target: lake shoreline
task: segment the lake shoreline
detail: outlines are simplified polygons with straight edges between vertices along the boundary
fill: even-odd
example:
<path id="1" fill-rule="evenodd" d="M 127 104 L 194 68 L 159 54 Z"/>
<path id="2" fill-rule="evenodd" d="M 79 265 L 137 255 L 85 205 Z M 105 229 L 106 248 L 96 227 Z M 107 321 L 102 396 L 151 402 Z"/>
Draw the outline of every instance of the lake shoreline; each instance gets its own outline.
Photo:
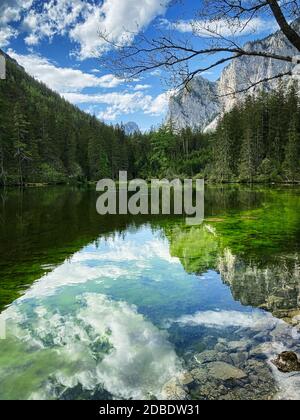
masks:
<path id="1" fill-rule="evenodd" d="M 205 185 L 214 186 L 300 186 L 300 181 L 296 181 L 292 182 L 284 181 L 281 182 L 277 181 L 258 181 L 252 182 L 232 181 L 214 182 L 209 180 L 205 180 Z M 8 188 L 34 188 L 57 187 L 88 187 L 97 185 L 98 181 L 86 181 L 88 182 L 56 183 L 25 183 L 24 185 L 16 184 L 0 185 L 0 190 Z M 188 178 L 176 178 L 182 181 Z M 115 181 L 116 185 L 119 185 L 119 181 Z M 149 180 L 146 181 L 150 184 Z M 196 181 L 196 179 L 193 180 Z"/>

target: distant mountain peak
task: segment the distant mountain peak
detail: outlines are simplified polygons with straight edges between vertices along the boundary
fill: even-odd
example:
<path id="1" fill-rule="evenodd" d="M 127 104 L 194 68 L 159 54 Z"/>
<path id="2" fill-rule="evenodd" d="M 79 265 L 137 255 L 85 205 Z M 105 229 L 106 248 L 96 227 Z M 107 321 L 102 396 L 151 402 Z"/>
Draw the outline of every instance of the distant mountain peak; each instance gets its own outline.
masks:
<path id="1" fill-rule="evenodd" d="M 139 133 L 141 132 L 139 127 L 137 123 L 133 122 L 129 122 L 125 124 L 124 125 L 125 134 L 129 136 L 134 134 Z"/>

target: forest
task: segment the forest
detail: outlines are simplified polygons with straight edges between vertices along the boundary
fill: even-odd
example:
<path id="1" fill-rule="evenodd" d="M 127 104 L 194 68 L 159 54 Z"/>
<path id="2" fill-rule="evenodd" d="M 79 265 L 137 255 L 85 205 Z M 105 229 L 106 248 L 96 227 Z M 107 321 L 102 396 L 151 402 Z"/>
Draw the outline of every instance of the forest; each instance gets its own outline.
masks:
<path id="1" fill-rule="evenodd" d="M 216 131 L 210 133 L 192 132 L 189 128 L 178 133 L 174 133 L 170 124 L 143 137 L 137 136 L 133 142 L 135 171 L 144 177 L 150 176 L 171 177 L 177 176 L 200 177 L 212 182 L 224 183 L 229 182 L 280 182 L 300 182 L 300 106 L 298 88 L 295 83 L 287 87 L 280 83 L 275 91 L 267 93 L 263 92 L 257 97 L 249 96 L 244 103 L 237 105 L 220 119 Z"/>
<path id="2" fill-rule="evenodd" d="M 97 180 L 103 177 L 116 178 L 120 169 L 128 170 L 129 160 L 128 161 L 129 141 L 125 137 L 124 131 L 120 126 L 114 127 L 106 125 L 94 117 L 83 112 L 31 77 L 19 66 L 13 60 L 7 60 L 7 79 L 0 82 L 0 185 L 21 185 L 33 183 L 48 183 L 58 184 L 62 183 L 85 182 L 89 180 Z"/>
<path id="3" fill-rule="evenodd" d="M 256 98 L 249 96 L 243 104 L 236 105 L 232 110 L 221 118 L 216 131 L 210 133 L 194 132 L 188 129 L 175 133 L 170 122 L 145 134 L 137 133 L 131 136 L 126 136 L 123 126 L 108 126 L 95 117 L 83 112 L 30 76 L 14 61 L 7 60 L 7 79 L 0 82 L 0 185 L 58 184 L 81 183 L 107 178 L 117 179 L 120 170 L 128 170 L 128 178 L 135 177 L 149 179 L 154 177 L 167 178 L 202 177 L 211 182 L 300 182 L 300 105 L 297 86 L 292 84 L 287 88 L 281 83 L 275 92 L 262 93 Z"/>

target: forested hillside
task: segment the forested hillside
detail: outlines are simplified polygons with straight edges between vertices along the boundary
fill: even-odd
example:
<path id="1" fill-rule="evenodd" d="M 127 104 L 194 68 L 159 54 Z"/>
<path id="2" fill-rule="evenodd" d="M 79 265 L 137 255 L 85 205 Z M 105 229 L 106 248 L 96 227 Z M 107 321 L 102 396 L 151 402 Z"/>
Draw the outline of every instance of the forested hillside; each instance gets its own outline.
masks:
<path id="1" fill-rule="evenodd" d="M 256 99 L 249 97 L 243 105 L 235 107 L 231 112 L 225 115 L 214 136 L 213 157 L 213 169 L 210 173 L 210 177 L 219 181 L 237 179 L 241 181 L 286 181 L 291 182 L 300 181 L 300 112 L 298 90 L 295 85 L 285 90 L 283 86 L 278 86 L 277 90 L 268 94 L 262 94 Z"/>
<path id="2" fill-rule="evenodd" d="M 122 129 L 108 126 L 102 123 L 95 118 L 84 113 L 64 100 L 60 96 L 32 78 L 19 66 L 11 60 L 7 60 L 7 80 L 0 80 L 0 185 L 14 185 L 28 183 L 60 183 L 84 181 L 90 179 L 97 180 L 103 177 L 116 177 L 120 169 L 128 169 L 128 149 L 127 140 Z"/>
<path id="3" fill-rule="evenodd" d="M 232 181 L 247 182 L 300 182 L 300 113 L 299 98 L 296 85 L 287 89 L 280 85 L 273 93 L 262 93 L 258 98 L 248 97 L 244 103 L 236 106 L 222 118 L 216 131 L 210 134 L 197 133 L 187 129 L 175 134 L 171 127 L 166 127 L 143 137 L 137 136 L 134 143 L 135 171 L 143 177 L 158 176 L 162 177 L 187 176 L 191 177 L 198 176 L 216 182 L 228 182 Z"/>
<path id="4" fill-rule="evenodd" d="M 203 177 L 212 182 L 300 182 L 300 105 L 296 85 L 286 89 L 282 86 L 272 93 L 262 93 L 258 98 L 248 97 L 243 104 L 238 105 L 223 117 L 216 131 L 208 134 L 185 129 L 179 133 L 174 130 L 172 126 L 166 126 L 146 134 L 136 133 L 130 136 L 125 135 L 124 128 L 108 126 L 70 104 L 58 95 L 26 74 L 24 70 L 13 61 L 7 60 L 7 80 L 0 81 L 0 185 L 21 185 L 31 183 L 58 183 L 96 181 L 104 177 L 117 179 L 120 170 L 128 170 L 128 177 L 140 177 L 147 179 L 154 177 Z"/>

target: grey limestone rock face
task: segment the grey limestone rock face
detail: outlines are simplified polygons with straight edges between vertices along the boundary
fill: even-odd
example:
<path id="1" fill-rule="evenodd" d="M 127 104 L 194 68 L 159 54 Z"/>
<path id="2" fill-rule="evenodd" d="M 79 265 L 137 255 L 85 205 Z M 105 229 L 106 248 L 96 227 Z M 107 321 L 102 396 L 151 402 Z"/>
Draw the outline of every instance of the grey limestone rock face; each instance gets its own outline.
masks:
<path id="1" fill-rule="evenodd" d="M 271 78 L 281 73 L 285 73 L 293 69 L 294 64 L 288 62 L 259 57 L 244 56 L 234 60 L 223 70 L 219 80 L 212 82 L 202 77 L 196 77 L 190 84 L 188 90 L 184 90 L 170 98 L 167 122 L 171 124 L 175 130 L 180 130 L 188 127 L 194 130 L 199 129 L 204 131 L 216 129 L 218 119 L 223 113 L 232 109 L 234 105 L 245 100 L 247 95 L 257 95 L 262 89 L 267 92 L 275 89 L 279 81 L 275 79 L 256 86 L 248 91 L 237 94 L 232 94 L 246 89 L 253 84 L 267 78 Z M 300 55 L 297 51 L 289 42 L 280 30 L 264 39 L 254 42 L 248 43 L 243 47 L 249 51 L 253 50 L 258 51 L 266 51 L 280 55 L 293 56 Z M 294 22 L 295 29 L 300 33 L 300 18 Z M 294 80 L 290 77 L 286 77 L 283 82 L 286 86 Z"/>
<path id="2" fill-rule="evenodd" d="M 178 130 L 189 127 L 194 130 L 198 129 L 203 130 L 219 115 L 221 109 L 220 100 L 218 96 L 217 83 L 209 81 L 201 77 L 197 77 L 190 83 L 189 88 L 170 98 L 167 122 L 171 124 L 173 129 Z"/>

